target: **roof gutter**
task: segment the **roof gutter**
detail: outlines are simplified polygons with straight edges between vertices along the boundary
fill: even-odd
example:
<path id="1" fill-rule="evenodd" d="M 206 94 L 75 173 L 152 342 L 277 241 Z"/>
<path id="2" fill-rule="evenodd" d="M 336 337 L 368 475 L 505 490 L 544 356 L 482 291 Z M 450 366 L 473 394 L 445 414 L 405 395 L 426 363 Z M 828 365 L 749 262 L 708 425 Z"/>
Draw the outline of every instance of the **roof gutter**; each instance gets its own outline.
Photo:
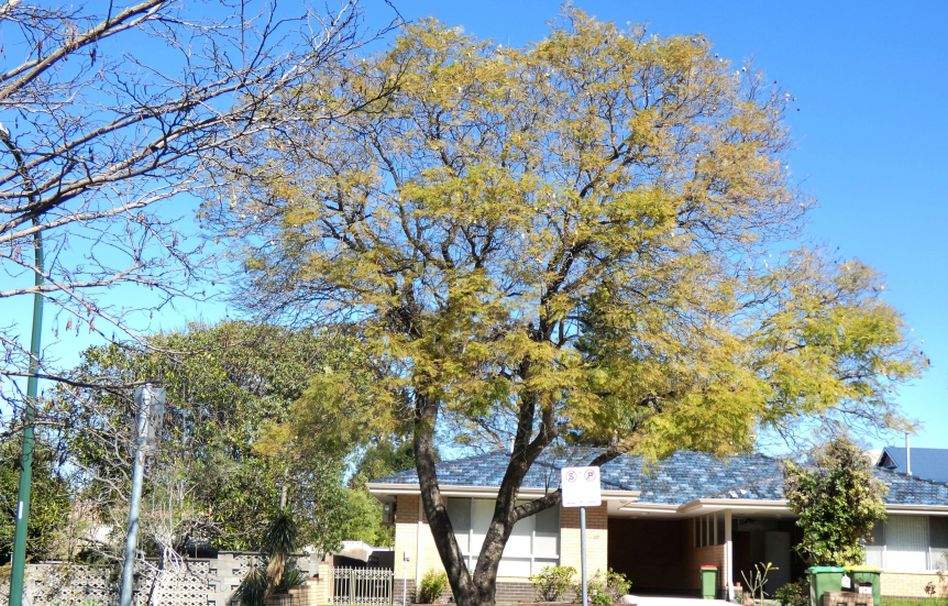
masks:
<path id="1" fill-rule="evenodd" d="M 386 497 L 401 495 L 420 495 L 420 486 L 416 484 L 403 484 L 369 483 L 367 487 L 370 494 L 383 501 Z M 496 498 L 499 491 L 497 487 L 447 485 L 440 488 L 441 495 L 451 497 Z M 641 491 L 613 490 L 602 490 L 601 494 L 604 501 L 621 500 L 628 501 L 638 499 Z M 538 498 L 555 491 L 557 489 L 528 487 L 519 489 L 516 495 L 520 498 Z"/>
<path id="2" fill-rule="evenodd" d="M 702 510 L 706 509 L 721 510 L 728 509 L 736 511 L 747 510 L 762 510 L 778 512 L 789 512 L 790 510 L 786 500 L 724 499 L 726 498 L 712 498 L 710 499 L 698 499 L 684 504 L 677 508 L 677 512 L 682 514 L 691 513 L 698 513 Z"/>
<path id="3" fill-rule="evenodd" d="M 903 504 L 892 505 L 886 504 L 886 511 L 888 514 L 905 515 L 925 515 L 948 516 L 948 505 L 937 505 L 911 504 L 901 505 Z"/>

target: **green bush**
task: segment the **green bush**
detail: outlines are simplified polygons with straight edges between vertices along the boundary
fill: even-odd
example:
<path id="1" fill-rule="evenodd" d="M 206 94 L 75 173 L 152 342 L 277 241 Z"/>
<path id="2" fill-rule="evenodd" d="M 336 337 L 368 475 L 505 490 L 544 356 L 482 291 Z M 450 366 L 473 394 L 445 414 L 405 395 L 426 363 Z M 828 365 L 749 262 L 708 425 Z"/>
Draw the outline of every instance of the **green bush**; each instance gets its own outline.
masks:
<path id="1" fill-rule="evenodd" d="M 607 606 L 617 603 L 619 598 L 629 592 L 631 583 L 624 574 L 615 571 L 610 568 L 604 576 L 600 572 L 587 581 L 587 592 L 590 603 L 596 606 Z M 582 589 L 581 585 L 577 585 L 575 589 L 577 600 L 581 600 Z"/>
<path id="2" fill-rule="evenodd" d="M 417 603 L 430 604 L 437 602 L 442 594 L 448 588 L 448 581 L 446 573 L 433 570 L 429 570 L 423 577 L 420 583 L 417 599 Z"/>
<path id="3" fill-rule="evenodd" d="M 235 596 L 240 606 L 263 606 L 270 586 L 270 580 L 262 566 L 256 566 L 251 568 L 238 587 Z"/>
<path id="4" fill-rule="evenodd" d="M 774 598 L 778 600 L 782 606 L 808 606 L 809 602 L 809 582 L 805 579 L 801 579 L 795 582 L 788 583 L 777 589 L 774 593 Z"/>
<path id="5" fill-rule="evenodd" d="M 540 601 L 549 602 L 556 602 L 573 584 L 573 580 L 576 573 L 575 567 L 567 566 L 548 566 L 535 575 L 529 577 Z"/>

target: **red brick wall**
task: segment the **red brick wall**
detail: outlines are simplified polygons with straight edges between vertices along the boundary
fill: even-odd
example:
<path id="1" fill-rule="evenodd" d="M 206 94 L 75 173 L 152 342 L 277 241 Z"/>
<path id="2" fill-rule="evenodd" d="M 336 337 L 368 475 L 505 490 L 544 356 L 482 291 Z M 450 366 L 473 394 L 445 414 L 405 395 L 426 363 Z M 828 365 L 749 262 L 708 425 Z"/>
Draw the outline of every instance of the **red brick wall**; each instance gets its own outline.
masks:
<path id="1" fill-rule="evenodd" d="M 597 529 L 604 530 L 608 528 L 608 521 L 606 505 L 603 504 L 597 507 L 586 507 L 586 525 L 587 529 Z M 560 521 L 561 528 L 580 529 L 580 513 L 579 508 L 574 507 L 566 508 L 561 508 Z"/>
<path id="2" fill-rule="evenodd" d="M 418 510 L 420 495 L 398 495 L 395 516 L 396 523 L 413 523 L 417 522 L 418 516 Z"/>

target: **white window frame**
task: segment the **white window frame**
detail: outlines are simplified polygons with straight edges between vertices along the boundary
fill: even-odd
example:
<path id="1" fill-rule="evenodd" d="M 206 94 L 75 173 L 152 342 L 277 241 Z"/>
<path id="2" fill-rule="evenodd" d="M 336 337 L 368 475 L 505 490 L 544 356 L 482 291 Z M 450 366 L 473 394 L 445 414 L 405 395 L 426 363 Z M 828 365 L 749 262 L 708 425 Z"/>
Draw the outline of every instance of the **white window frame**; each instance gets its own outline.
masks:
<path id="1" fill-rule="evenodd" d="M 531 525 L 529 554 L 521 552 L 508 554 L 506 545 L 500 563 L 516 561 L 520 562 L 528 561 L 531 576 L 539 571 L 538 564 L 545 566 L 555 566 L 559 565 L 562 550 L 561 529 L 562 509 L 557 505 L 556 510 L 556 544 L 555 553 L 537 552 L 537 539 L 536 514 L 524 519 L 517 523 L 519 524 L 529 519 Z M 468 506 L 468 516 L 467 541 L 466 548 L 461 550 L 469 569 L 474 569 L 479 554 L 472 549 L 475 535 L 475 514 L 474 507 L 476 501 L 495 502 L 490 499 L 481 499 L 470 497 L 448 497 L 449 499 L 459 501 L 466 501 Z M 487 527 L 482 529 L 482 534 L 486 534 Z M 515 578 L 510 575 L 497 575 Z M 521 575 L 515 575 L 517 579 Z"/>
<path id="2" fill-rule="evenodd" d="M 924 552 L 925 556 L 925 568 L 921 570 L 892 569 L 889 560 L 889 537 L 887 524 L 883 524 L 881 544 L 864 545 L 867 549 L 878 548 L 881 555 L 881 567 L 884 572 L 903 573 L 917 572 L 922 573 L 933 573 L 945 569 L 948 564 L 945 559 L 948 554 L 948 548 L 935 548 L 932 544 L 931 522 L 933 518 L 944 518 L 944 516 L 934 516 L 926 514 L 917 516 L 910 515 L 907 517 L 924 517 L 926 522 L 926 539 L 927 546 Z M 898 516 L 907 514 L 894 514 Z"/>

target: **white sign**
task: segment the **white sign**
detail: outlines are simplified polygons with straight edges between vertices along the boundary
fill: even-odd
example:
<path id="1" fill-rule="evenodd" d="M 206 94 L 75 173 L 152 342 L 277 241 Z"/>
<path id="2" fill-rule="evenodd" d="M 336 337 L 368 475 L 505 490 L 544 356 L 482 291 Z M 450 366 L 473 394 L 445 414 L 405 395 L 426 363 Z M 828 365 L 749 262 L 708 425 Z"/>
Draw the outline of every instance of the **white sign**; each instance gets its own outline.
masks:
<path id="1" fill-rule="evenodd" d="M 600 467 L 566 467 L 561 469 L 562 506 L 567 507 L 591 507 L 600 506 L 601 500 Z"/>

